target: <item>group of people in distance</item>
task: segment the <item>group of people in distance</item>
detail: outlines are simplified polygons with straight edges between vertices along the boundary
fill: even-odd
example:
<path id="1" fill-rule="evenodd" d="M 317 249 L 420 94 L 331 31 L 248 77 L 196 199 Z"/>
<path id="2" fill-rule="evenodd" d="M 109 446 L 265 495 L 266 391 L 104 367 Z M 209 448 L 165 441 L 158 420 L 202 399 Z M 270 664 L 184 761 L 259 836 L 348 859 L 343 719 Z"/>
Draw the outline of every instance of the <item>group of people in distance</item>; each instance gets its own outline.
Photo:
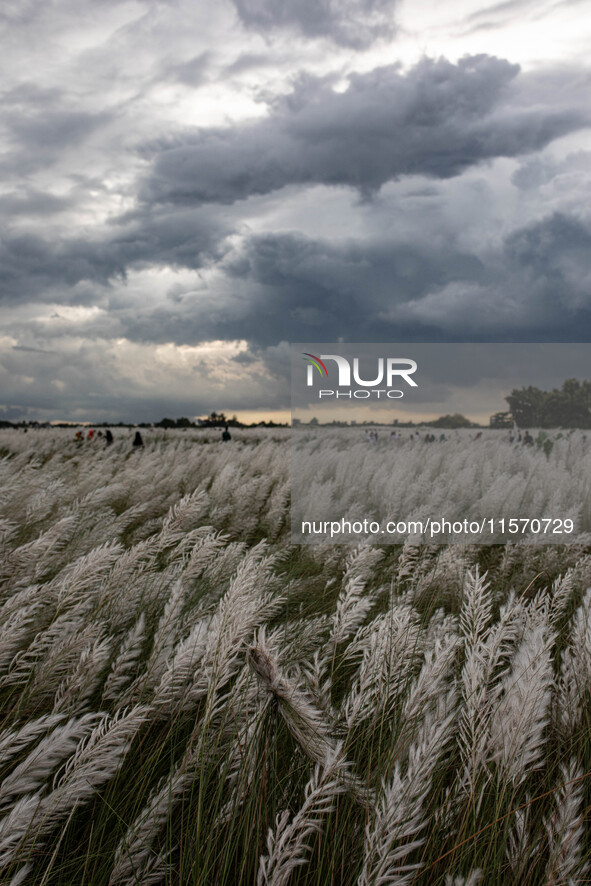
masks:
<path id="1" fill-rule="evenodd" d="M 421 436 L 419 432 L 412 432 L 406 437 L 404 436 L 396 430 L 392 430 L 389 435 L 389 439 L 391 442 L 395 442 L 407 439 L 412 442 L 421 440 Z M 433 433 L 426 433 L 422 438 L 425 443 L 437 442 L 437 438 L 441 443 L 447 440 L 445 433 L 441 433 L 438 438 Z M 375 430 L 365 430 L 365 439 L 369 442 L 376 444 L 379 439 L 378 432 Z"/>
<path id="2" fill-rule="evenodd" d="M 114 441 L 114 437 L 110 429 L 106 429 L 105 434 L 100 429 L 95 435 L 95 430 L 91 428 L 87 431 L 86 438 L 88 442 L 100 438 L 105 440 L 106 448 L 112 445 Z M 135 449 L 143 448 L 144 444 L 140 431 L 136 431 L 132 444 Z M 81 429 L 75 432 L 75 441 L 81 443 L 84 439 L 84 433 Z"/>
<path id="3" fill-rule="evenodd" d="M 442 432 L 438 437 L 432 433 L 424 433 L 422 437 L 418 431 L 412 431 L 408 436 L 404 436 L 396 430 L 392 430 L 389 435 L 390 442 L 395 442 L 401 440 L 409 440 L 412 442 L 421 440 L 426 443 L 443 442 L 447 440 L 446 434 Z M 528 429 L 523 432 L 524 433 L 511 431 L 508 438 L 508 442 L 513 444 L 514 442 L 526 446 L 530 446 L 534 445 L 534 439 Z M 365 430 L 365 439 L 369 442 L 376 444 L 379 438 L 377 430 Z M 471 439 L 477 441 L 483 439 L 483 431 L 478 431 Z"/>
<path id="4" fill-rule="evenodd" d="M 100 429 L 95 435 L 95 429 L 89 429 L 86 436 L 87 441 L 91 441 L 100 438 L 104 438 L 107 447 L 113 444 L 114 438 L 110 429 L 107 429 L 104 434 Z M 144 447 L 143 439 L 140 430 L 136 431 L 132 442 L 132 446 L 136 451 Z M 222 442 L 229 442 L 232 438 L 228 426 L 225 426 L 221 436 Z M 84 439 L 84 433 L 81 429 L 75 432 L 75 441 L 81 443 Z"/>
<path id="5" fill-rule="evenodd" d="M 526 446 L 532 446 L 534 443 L 534 439 L 529 430 L 525 430 L 523 437 L 520 431 L 517 436 L 512 432 L 509 436 L 509 443 L 516 442 Z"/>
<path id="6" fill-rule="evenodd" d="M 89 429 L 86 436 L 86 440 L 90 441 L 104 437 L 107 446 L 111 445 L 114 441 L 113 435 L 110 429 L 107 429 L 104 434 L 100 429 L 95 435 L 94 429 Z M 75 441 L 82 442 L 84 438 L 84 433 L 79 429 L 75 434 Z"/>

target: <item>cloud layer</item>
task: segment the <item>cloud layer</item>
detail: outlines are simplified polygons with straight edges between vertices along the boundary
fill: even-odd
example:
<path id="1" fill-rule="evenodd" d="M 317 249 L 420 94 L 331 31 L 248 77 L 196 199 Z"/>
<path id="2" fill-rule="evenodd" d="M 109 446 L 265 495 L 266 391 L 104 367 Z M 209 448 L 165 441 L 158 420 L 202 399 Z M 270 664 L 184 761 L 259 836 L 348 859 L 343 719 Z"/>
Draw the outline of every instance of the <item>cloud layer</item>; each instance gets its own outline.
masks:
<path id="1" fill-rule="evenodd" d="M 588 112 L 575 107 L 557 109 L 540 102 L 527 109 L 517 108 L 505 94 L 519 72 L 518 66 L 496 58 L 477 56 L 452 64 L 444 59 L 423 61 L 404 74 L 395 65 L 352 76 L 345 92 L 335 92 L 328 82 L 306 79 L 272 106 L 268 117 L 255 123 L 181 136 L 181 142 L 159 152 L 140 195 L 146 200 L 181 204 L 230 203 L 293 185 L 319 184 L 354 187 L 367 197 L 378 191 L 385 183 L 411 174 L 443 179 L 456 176 L 475 164 L 497 157 L 513 157 L 540 150 L 554 140 L 589 124 Z"/>
<path id="2" fill-rule="evenodd" d="M 308 38 L 325 38 L 343 46 L 358 49 L 368 48 L 374 41 L 392 36 L 395 31 L 394 16 L 397 0 L 300 0 L 296 3 L 285 0 L 233 0 L 236 10 L 245 26 L 264 34 L 283 29 L 296 32 Z"/>

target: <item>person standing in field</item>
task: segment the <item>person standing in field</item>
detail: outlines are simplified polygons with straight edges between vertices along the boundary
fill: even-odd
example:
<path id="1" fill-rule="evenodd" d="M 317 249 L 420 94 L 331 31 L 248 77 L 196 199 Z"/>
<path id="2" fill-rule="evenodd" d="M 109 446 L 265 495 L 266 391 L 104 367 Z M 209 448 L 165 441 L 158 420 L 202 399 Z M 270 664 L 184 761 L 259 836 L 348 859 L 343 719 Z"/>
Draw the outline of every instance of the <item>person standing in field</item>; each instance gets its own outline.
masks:
<path id="1" fill-rule="evenodd" d="M 231 434 L 230 434 L 228 426 L 225 426 L 224 430 L 222 433 L 222 440 L 223 442 L 227 442 L 231 440 Z"/>
<path id="2" fill-rule="evenodd" d="M 144 447 L 144 443 L 141 435 L 139 431 L 136 431 L 135 436 L 133 440 L 132 446 L 137 450 Z"/>
<path id="3" fill-rule="evenodd" d="M 105 433 L 106 445 L 107 446 L 113 445 L 112 444 L 114 440 L 112 433 L 110 429 L 107 429 Z"/>

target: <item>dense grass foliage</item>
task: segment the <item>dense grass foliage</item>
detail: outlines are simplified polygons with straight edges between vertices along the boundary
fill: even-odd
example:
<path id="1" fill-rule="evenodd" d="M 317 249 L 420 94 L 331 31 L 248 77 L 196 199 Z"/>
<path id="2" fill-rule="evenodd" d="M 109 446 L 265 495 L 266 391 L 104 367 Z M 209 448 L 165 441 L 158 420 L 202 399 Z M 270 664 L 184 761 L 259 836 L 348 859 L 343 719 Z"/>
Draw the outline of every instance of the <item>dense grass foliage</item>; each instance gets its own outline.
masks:
<path id="1" fill-rule="evenodd" d="M 587 882 L 590 856 L 589 820 L 591 753 L 591 557 L 585 546 L 292 546 L 289 541 L 289 434 L 281 431 L 236 431 L 231 443 L 221 444 L 218 432 L 146 432 L 144 449 L 133 453 L 129 432 L 118 432 L 111 448 L 98 441 L 75 443 L 69 431 L 1 432 L 0 577 L 0 882 L 49 886 L 80 884 L 361 884 L 571 884 Z"/>
<path id="2" fill-rule="evenodd" d="M 461 540 L 467 543 L 515 540 L 508 528 L 510 518 L 534 520 L 535 534 L 528 524 L 520 540 L 547 542 L 555 525 L 562 532 L 549 539 L 555 542 L 580 542 L 583 535 L 591 533 L 591 440 L 585 431 L 533 430 L 531 445 L 523 445 L 513 431 L 491 429 L 438 430 L 431 443 L 424 441 L 430 429 L 422 429 L 420 440 L 411 429 L 401 429 L 395 438 L 390 428 L 381 428 L 372 442 L 361 428 L 301 427 L 295 431 L 292 457 L 294 529 L 304 521 L 372 520 L 384 526 L 389 521 L 452 521 L 485 521 L 486 533 L 458 538 L 443 530 L 434 536 L 418 534 L 412 541 L 444 542 Z M 408 534 L 404 531 L 401 538 L 366 534 L 365 541 L 403 542 Z M 342 541 L 360 541 L 351 532 Z M 564 533 L 563 521 L 568 519 L 571 532 Z M 501 532 L 499 518 L 505 518 L 505 531 Z"/>

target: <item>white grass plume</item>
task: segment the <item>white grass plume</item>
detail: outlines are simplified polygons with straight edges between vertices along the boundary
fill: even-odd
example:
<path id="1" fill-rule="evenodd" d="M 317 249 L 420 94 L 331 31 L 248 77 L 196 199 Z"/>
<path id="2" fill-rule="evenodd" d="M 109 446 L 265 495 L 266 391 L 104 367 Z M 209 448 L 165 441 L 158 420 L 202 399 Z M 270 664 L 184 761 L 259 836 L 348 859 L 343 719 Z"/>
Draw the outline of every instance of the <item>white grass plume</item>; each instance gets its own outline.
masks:
<path id="1" fill-rule="evenodd" d="M 157 627 L 154 637 L 152 652 L 146 666 L 146 674 L 144 680 L 144 685 L 155 686 L 164 672 L 168 661 L 172 654 L 181 629 L 181 615 L 184 605 L 185 589 L 181 580 L 177 579 L 171 588 L 170 593 Z"/>
<path id="2" fill-rule="evenodd" d="M 168 664 L 154 693 L 152 703 L 155 708 L 162 709 L 172 708 L 178 703 L 184 701 L 194 682 L 196 669 L 202 660 L 207 648 L 207 638 L 211 623 L 211 618 L 205 618 L 197 621 L 193 626 L 188 636 L 178 644 L 171 659 Z"/>
<path id="3" fill-rule="evenodd" d="M 343 718 L 349 730 L 354 724 L 371 717 L 375 719 L 387 714 L 407 687 L 415 672 L 421 653 L 421 632 L 416 611 L 408 604 L 393 604 L 387 613 L 378 616 L 357 634 L 348 651 L 362 650 L 362 660 L 350 692 L 342 707 Z"/>
<path id="4" fill-rule="evenodd" d="M 383 552 L 378 549 L 363 547 L 354 552 L 347 560 L 346 569 L 343 579 L 343 588 L 338 597 L 329 642 L 329 651 L 352 635 L 363 622 L 367 614 L 375 604 L 376 595 L 365 591 L 366 585 L 371 572 L 383 557 Z"/>
<path id="5" fill-rule="evenodd" d="M 22 607 L 8 617 L 0 630 L 0 674 L 6 673 L 16 654 L 26 649 L 38 630 L 41 612 L 45 608 L 42 600 Z"/>
<path id="6" fill-rule="evenodd" d="M 557 684 L 558 720 L 560 728 L 567 737 L 579 727 L 582 719 L 584 700 L 591 684 L 591 587 L 586 592 L 582 602 L 573 616 L 570 641 L 562 656 L 560 677 Z"/>
<path id="7" fill-rule="evenodd" d="M 283 675 L 276 655 L 267 647 L 264 629 L 260 629 L 254 646 L 248 649 L 248 661 L 265 689 L 277 700 L 280 712 L 289 730 L 306 756 L 319 765 L 323 765 L 326 760 L 337 756 L 338 742 L 331 734 L 324 712 L 320 711 L 309 695 L 297 686 L 294 682 Z M 356 801 L 362 804 L 371 802 L 371 795 L 352 775 L 342 775 Z"/>
<path id="8" fill-rule="evenodd" d="M 204 651 L 192 683 L 183 694 L 182 699 L 168 698 L 159 691 L 154 704 L 168 704 L 182 700 L 183 707 L 188 708 L 213 691 L 218 692 L 242 667 L 244 660 L 244 644 L 250 640 L 256 628 L 274 615 L 283 605 L 284 595 L 274 591 L 273 567 L 277 557 L 267 555 L 267 545 L 258 543 L 244 559 L 210 620 Z"/>
<path id="9" fill-rule="evenodd" d="M 582 768 L 572 759 L 569 765 L 561 767 L 561 779 L 563 783 L 556 794 L 556 808 L 546 824 L 550 854 L 546 870 L 547 886 L 554 886 L 558 884 L 582 881 L 589 869 L 589 861 L 583 859 L 584 846 L 582 842 L 584 831 L 584 826 L 587 810 L 583 810 L 583 789 L 584 785 Z"/>
<path id="10" fill-rule="evenodd" d="M 195 770 L 198 754 L 194 749 L 189 749 L 169 777 L 164 777 L 153 792 L 147 804 L 129 827 L 118 845 L 109 881 L 109 886 L 125 886 L 144 881 L 149 874 L 155 855 L 152 845 L 180 798 L 195 776 Z"/>
<path id="11" fill-rule="evenodd" d="M 34 842 L 34 835 L 30 834 L 33 820 L 40 806 L 41 798 L 39 794 L 33 794 L 22 797 L 15 802 L 5 817 L 0 820 L 0 870 L 13 862 L 27 836 L 32 836 L 31 842 Z"/>
<path id="12" fill-rule="evenodd" d="M 20 669 L 21 680 L 27 664 L 31 664 L 32 657 L 35 675 L 27 689 L 27 695 L 40 701 L 53 698 L 63 682 L 68 679 L 77 668 L 84 650 L 91 648 L 93 643 L 103 638 L 105 630 L 103 623 L 94 622 L 86 623 L 83 617 L 73 613 L 71 617 L 65 619 L 62 625 L 65 629 L 65 638 L 49 647 L 47 655 L 36 660 L 36 653 L 45 649 L 50 635 L 55 636 L 58 619 L 40 640 L 37 649 L 37 638 L 20 662 L 15 674 L 16 677 Z"/>
<path id="13" fill-rule="evenodd" d="M 495 673 L 512 648 L 516 634 L 516 608 L 513 604 L 506 607 L 496 624 L 490 625 L 492 602 L 488 586 L 482 576 L 469 574 L 465 586 L 465 597 L 460 616 L 460 626 L 464 644 L 464 661 L 460 680 L 462 701 L 459 723 L 459 743 L 463 761 L 462 783 L 466 791 L 473 793 L 478 777 L 489 775 L 485 770 L 488 760 L 493 716 L 503 687 Z"/>
<path id="14" fill-rule="evenodd" d="M 330 735 L 323 713 L 317 709 L 310 697 L 282 674 L 278 660 L 274 653 L 268 648 L 264 629 L 260 629 L 254 646 L 248 649 L 248 661 L 264 688 L 278 700 L 280 711 L 290 731 L 306 755 L 317 764 L 321 764 L 334 753 L 338 742 Z"/>
<path id="15" fill-rule="evenodd" d="M 424 842 L 423 832 L 428 823 L 427 811 L 423 808 L 430 789 L 432 777 L 440 758 L 452 736 L 452 725 L 454 717 L 453 712 L 442 718 L 431 714 L 425 717 L 419 733 L 410 748 L 405 773 L 397 760 L 391 779 L 383 782 L 375 816 L 366 825 L 363 864 L 357 886 L 405 886 L 412 881 L 421 864 L 406 862 L 407 857 Z"/>
<path id="16" fill-rule="evenodd" d="M 310 841 L 313 836 L 321 832 L 326 817 L 333 811 L 336 798 L 347 790 L 342 780 L 344 762 L 340 755 L 340 747 L 336 746 L 327 756 L 322 765 L 317 763 L 313 774 L 306 786 L 304 802 L 296 814 L 292 818 L 287 810 L 277 816 L 274 828 L 270 829 L 267 839 L 267 855 L 261 857 L 257 876 L 257 886 L 287 886 L 295 869 L 307 863 L 311 849 Z"/>
<path id="17" fill-rule="evenodd" d="M 81 600 L 81 595 L 91 603 L 92 599 L 91 592 L 98 589 L 104 578 L 112 568 L 123 552 L 123 547 L 118 543 L 107 542 L 98 546 L 72 563 L 66 566 L 56 578 L 54 583 L 58 591 L 58 598 L 62 608 L 73 604 Z"/>
<path id="18" fill-rule="evenodd" d="M 550 617 L 553 625 L 557 625 L 563 616 L 572 597 L 575 588 L 576 574 L 574 569 L 570 568 L 553 582 L 551 590 L 551 598 Z"/>
<path id="19" fill-rule="evenodd" d="M 460 638 L 453 634 L 448 634 L 437 640 L 432 648 L 425 651 L 424 662 L 418 675 L 411 685 L 402 710 L 403 716 L 408 724 L 415 724 L 428 708 L 431 701 L 436 698 L 443 690 L 450 677 L 458 648 L 460 643 Z"/>
<path id="20" fill-rule="evenodd" d="M 112 665 L 103 689 L 102 703 L 114 703 L 134 677 L 142 650 L 145 637 L 145 613 L 141 612 L 133 627 L 128 632 L 121 645 L 119 652 Z"/>
<path id="21" fill-rule="evenodd" d="M 446 874 L 445 882 L 445 886 L 476 886 L 482 880 L 483 873 L 479 868 L 473 871 L 466 877 L 459 875 Z"/>
<path id="22" fill-rule="evenodd" d="M 0 733 L 0 766 L 4 767 L 9 761 L 31 743 L 39 738 L 42 734 L 55 727 L 66 718 L 60 714 L 45 714 L 17 728 L 9 728 Z"/>
<path id="23" fill-rule="evenodd" d="M 474 648 L 479 640 L 486 640 L 492 613 L 492 600 L 489 584 L 486 580 L 486 573 L 481 576 L 477 568 L 474 573 L 468 572 L 464 583 L 462 608 L 460 614 L 460 625 L 466 648 Z"/>
<path id="24" fill-rule="evenodd" d="M 27 863 L 16 872 L 11 879 L 8 886 L 21 886 L 27 883 L 27 879 L 29 875 L 33 869 L 33 865 L 31 863 Z"/>
<path id="25" fill-rule="evenodd" d="M 525 803 L 522 808 L 518 808 L 514 813 L 508 838 L 506 856 L 515 882 L 520 882 L 522 877 L 529 871 L 539 849 L 540 843 L 539 837 L 533 837 L 531 833 L 531 798 L 529 794 L 525 798 Z"/>
<path id="26" fill-rule="evenodd" d="M 99 637 L 88 644 L 82 651 L 75 670 L 63 681 L 56 692 L 53 711 L 58 712 L 65 712 L 71 714 L 80 713 L 86 709 L 92 696 L 98 688 L 110 659 L 111 651 L 111 640 L 106 637 Z"/>
<path id="27" fill-rule="evenodd" d="M 120 767 L 134 735 L 149 715 L 149 709 L 137 707 L 127 712 L 122 710 L 116 717 L 104 716 L 90 734 L 78 744 L 76 751 L 64 767 L 51 792 L 44 796 L 39 793 L 26 795 L 16 802 L 6 817 L 0 821 L 0 867 L 12 863 L 19 854 L 42 844 L 43 838 L 78 807 L 91 799 L 95 792 L 113 777 Z"/>
<path id="28" fill-rule="evenodd" d="M 532 769 L 541 764 L 545 728 L 548 722 L 551 686 L 553 674 L 551 653 L 554 637 L 547 634 L 540 625 L 527 631 L 513 659 L 511 670 L 502 680 L 502 695 L 490 725 L 491 759 L 497 761 L 503 774 L 515 785 L 520 784 Z"/>
<path id="29" fill-rule="evenodd" d="M 27 756 L 3 781 L 0 787 L 0 808 L 4 807 L 16 797 L 41 791 L 49 777 L 62 762 L 74 753 L 81 739 L 90 733 L 97 721 L 97 714 L 88 714 L 80 718 L 68 720 L 65 724 L 57 725 Z"/>

